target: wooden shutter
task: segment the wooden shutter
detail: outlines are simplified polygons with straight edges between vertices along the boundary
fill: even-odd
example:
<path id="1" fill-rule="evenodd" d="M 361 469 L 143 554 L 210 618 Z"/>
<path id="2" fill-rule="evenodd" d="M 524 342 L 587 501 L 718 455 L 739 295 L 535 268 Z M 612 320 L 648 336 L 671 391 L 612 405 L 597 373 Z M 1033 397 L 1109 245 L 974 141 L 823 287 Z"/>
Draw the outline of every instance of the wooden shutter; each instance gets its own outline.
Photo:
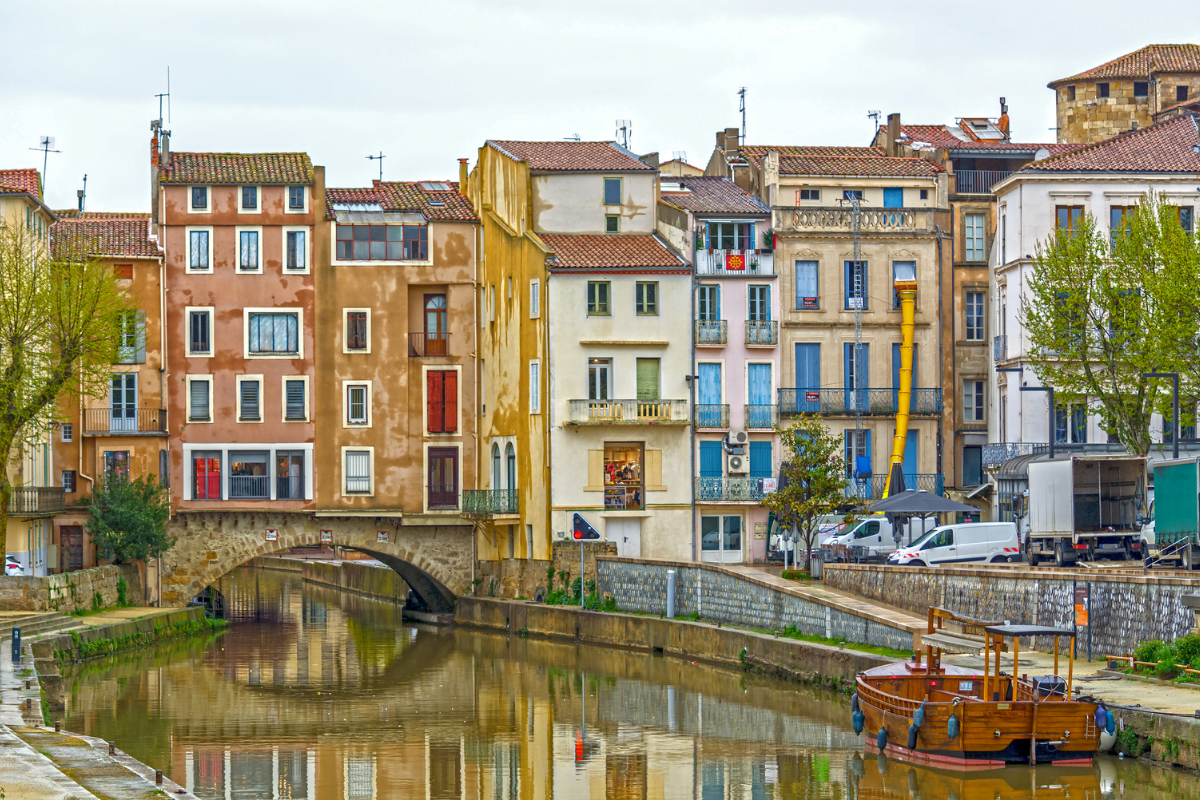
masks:
<path id="1" fill-rule="evenodd" d="M 159 477 L 160 485 L 165 488 L 170 488 L 169 475 L 168 450 L 159 450 Z"/>
<path id="2" fill-rule="evenodd" d="M 133 264 L 116 264 L 114 267 L 114 275 L 117 280 L 125 280 L 132 279 L 133 275 Z"/>
<path id="3" fill-rule="evenodd" d="M 644 450 L 644 482 L 646 491 L 665 491 L 667 487 L 663 485 L 662 462 L 662 450 Z"/>
<path id="4" fill-rule="evenodd" d="M 636 363 L 636 384 L 638 400 L 659 400 L 659 359 L 653 358 L 637 358 Z"/>
<path id="5" fill-rule="evenodd" d="M 772 441 L 753 441 L 749 443 L 748 453 L 750 461 L 749 477 L 756 478 L 765 478 L 772 477 L 773 470 L 772 447 Z"/>
<path id="6" fill-rule="evenodd" d="M 700 477 L 718 478 L 723 477 L 723 450 L 721 442 L 717 440 L 700 440 L 699 445 L 699 471 Z"/>
<path id="7" fill-rule="evenodd" d="M 585 491 L 604 491 L 604 450 L 588 450 L 588 481 Z"/>
<path id="8" fill-rule="evenodd" d="M 444 417 L 444 372 L 438 371 L 429 371 L 427 375 L 427 428 L 430 433 L 443 433 Z"/>
<path id="9" fill-rule="evenodd" d="M 442 431 L 448 433 L 457 432 L 458 412 L 458 373 L 453 371 L 445 371 L 441 373 L 443 377 L 443 397 L 444 411 Z"/>

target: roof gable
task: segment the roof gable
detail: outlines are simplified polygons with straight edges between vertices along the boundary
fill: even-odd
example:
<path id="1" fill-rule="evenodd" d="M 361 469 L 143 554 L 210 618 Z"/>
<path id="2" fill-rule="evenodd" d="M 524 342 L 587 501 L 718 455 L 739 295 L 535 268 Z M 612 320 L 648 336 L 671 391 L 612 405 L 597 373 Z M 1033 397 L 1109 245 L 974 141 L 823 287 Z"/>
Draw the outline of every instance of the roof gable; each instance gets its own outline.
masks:
<path id="1" fill-rule="evenodd" d="M 161 174 L 161 182 L 170 184 L 237 185 L 273 184 L 308 185 L 313 184 L 313 167 L 308 155 L 304 153 L 212 153 L 174 152 L 169 154 L 168 161 Z"/>
<path id="2" fill-rule="evenodd" d="M 628 151 L 611 141 L 580 142 L 568 140 L 562 141 L 534 141 L 488 140 L 487 144 L 518 161 L 527 161 L 531 170 L 548 171 L 622 171 L 655 172 L 654 168 L 638 159 Z"/>
<path id="3" fill-rule="evenodd" d="M 1062 84 L 1079 80 L 1099 80 L 1107 78 L 1149 78 L 1151 73 L 1200 73 L 1200 44 L 1152 44 L 1070 77 L 1055 80 L 1046 85 L 1051 89 Z"/>
<path id="4" fill-rule="evenodd" d="M 726 178 L 714 177 L 685 177 L 661 176 L 661 196 L 663 201 L 680 209 L 701 213 L 769 214 L 771 209 L 760 200 Z M 686 192 L 673 192 L 667 187 L 678 184 Z"/>

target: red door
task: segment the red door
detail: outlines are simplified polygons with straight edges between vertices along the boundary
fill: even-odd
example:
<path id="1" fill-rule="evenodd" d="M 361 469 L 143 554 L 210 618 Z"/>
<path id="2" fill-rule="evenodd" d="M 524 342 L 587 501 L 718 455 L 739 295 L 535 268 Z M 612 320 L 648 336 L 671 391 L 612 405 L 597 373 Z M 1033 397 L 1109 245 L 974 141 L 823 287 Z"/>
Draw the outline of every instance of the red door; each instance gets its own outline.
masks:
<path id="1" fill-rule="evenodd" d="M 430 509 L 455 509 L 459 508 L 458 495 L 458 468 L 459 450 L 455 448 L 430 448 L 428 452 L 428 505 Z"/>

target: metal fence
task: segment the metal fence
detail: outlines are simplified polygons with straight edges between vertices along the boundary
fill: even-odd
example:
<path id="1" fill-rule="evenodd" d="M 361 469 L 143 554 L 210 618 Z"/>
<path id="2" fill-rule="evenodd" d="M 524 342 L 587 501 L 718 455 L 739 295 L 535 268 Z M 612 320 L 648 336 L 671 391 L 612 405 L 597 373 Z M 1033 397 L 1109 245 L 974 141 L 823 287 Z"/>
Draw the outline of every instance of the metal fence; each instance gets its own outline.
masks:
<path id="1" fill-rule="evenodd" d="M 449 354 L 448 341 L 449 336 L 448 332 L 434 333 L 415 332 L 409 334 L 409 357 L 430 357 L 445 356 Z"/>
<path id="2" fill-rule="evenodd" d="M 847 497 L 856 497 L 862 499 L 882 499 L 889 477 L 885 474 L 871 476 L 848 481 L 846 491 Z M 939 473 L 927 474 L 904 474 L 905 489 L 911 491 L 922 490 L 940 495 L 944 495 L 944 474 Z"/>
<path id="3" fill-rule="evenodd" d="M 955 184 L 955 193 L 990 193 L 993 186 L 1012 174 L 1012 171 L 994 170 L 958 170 L 954 172 Z"/>
<path id="4" fill-rule="evenodd" d="M 729 424 L 729 406 L 725 404 L 696 404 L 695 409 L 695 427 L 700 428 L 727 428 Z"/>
<path id="5" fill-rule="evenodd" d="M 229 475 L 229 499 L 265 499 L 269 498 L 270 479 L 269 475 Z"/>
<path id="6" fill-rule="evenodd" d="M 745 332 L 745 345 L 778 345 L 778 321 L 754 321 L 746 321 Z"/>
<path id="7" fill-rule="evenodd" d="M 746 404 L 745 409 L 745 423 L 747 428 L 754 429 L 773 428 L 778 422 L 779 405 Z"/>
<path id="8" fill-rule="evenodd" d="M 754 477 L 696 477 L 695 482 L 696 502 L 737 501 L 761 501 L 765 496 L 762 486 L 762 479 Z"/>
<path id="9" fill-rule="evenodd" d="M 84 434 L 117 433 L 167 433 L 166 409 L 146 408 L 94 408 L 84 410 Z"/>
<path id="10" fill-rule="evenodd" d="M 516 514 L 518 509 L 517 491 L 513 489 L 502 489 L 498 490 L 463 490 L 463 515 L 471 517 L 486 517 L 503 514 Z"/>

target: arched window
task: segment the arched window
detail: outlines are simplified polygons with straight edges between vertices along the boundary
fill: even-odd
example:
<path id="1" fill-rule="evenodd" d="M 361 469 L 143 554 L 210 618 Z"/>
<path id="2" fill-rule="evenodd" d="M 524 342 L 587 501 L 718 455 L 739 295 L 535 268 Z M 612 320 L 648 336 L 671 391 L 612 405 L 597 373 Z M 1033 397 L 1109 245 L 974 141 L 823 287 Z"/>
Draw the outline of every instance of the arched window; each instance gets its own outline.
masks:
<path id="1" fill-rule="evenodd" d="M 517 479 L 515 450 L 511 442 L 506 447 L 507 473 L 507 487 L 510 492 L 515 492 Z"/>
<path id="2" fill-rule="evenodd" d="M 501 489 L 501 459 L 500 450 L 498 444 L 493 443 L 491 450 L 492 452 L 492 484 L 491 488 L 495 491 Z"/>

